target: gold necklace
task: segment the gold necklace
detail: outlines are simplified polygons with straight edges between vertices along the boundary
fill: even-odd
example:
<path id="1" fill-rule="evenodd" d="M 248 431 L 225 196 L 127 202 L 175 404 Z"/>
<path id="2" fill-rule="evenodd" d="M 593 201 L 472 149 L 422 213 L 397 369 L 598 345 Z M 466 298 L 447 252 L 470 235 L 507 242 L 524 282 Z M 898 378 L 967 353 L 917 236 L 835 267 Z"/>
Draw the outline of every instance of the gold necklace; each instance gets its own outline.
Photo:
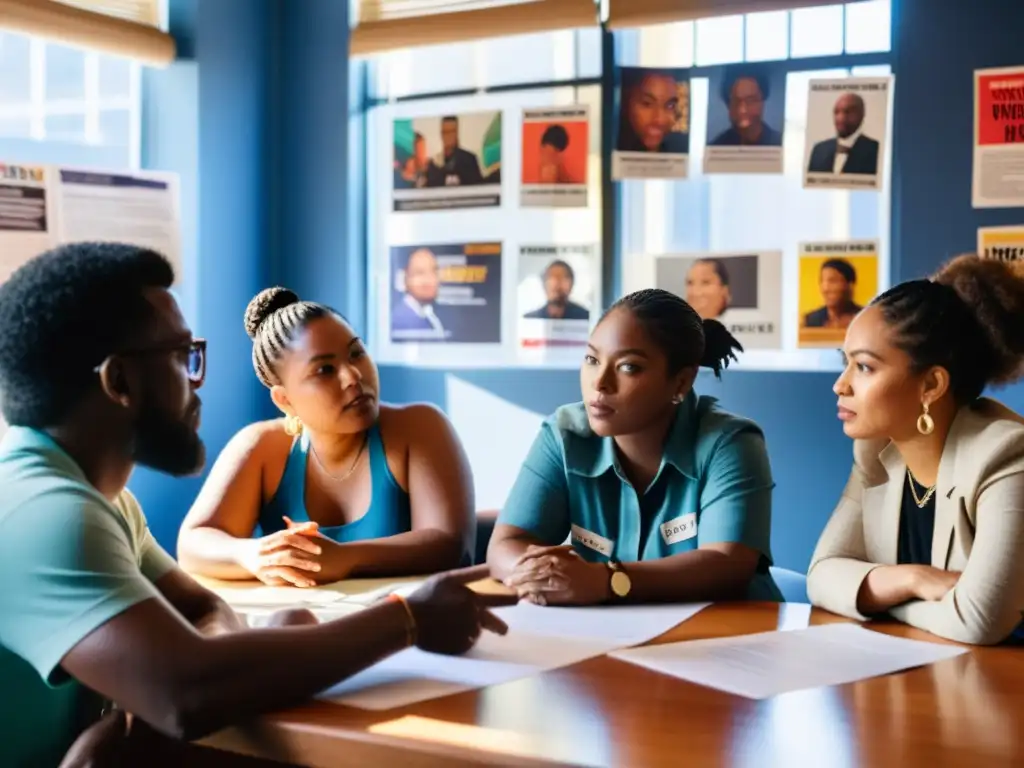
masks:
<path id="1" fill-rule="evenodd" d="M 933 485 L 926 490 L 922 498 L 918 496 L 916 488 L 918 484 L 908 466 L 907 471 L 907 475 L 910 482 L 910 488 L 914 501 L 919 508 L 923 508 L 927 505 L 934 493 L 937 486 Z"/>
<path id="2" fill-rule="evenodd" d="M 321 461 L 311 439 L 310 442 L 310 449 L 318 465 L 324 473 L 333 479 L 340 482 L 346 480 L 354 471 L 368 442 L 368 432 L 364 432 L 364 438 L 356 455 L 348 471 L 343 476 L 338 476 L 331 473 Z"/>

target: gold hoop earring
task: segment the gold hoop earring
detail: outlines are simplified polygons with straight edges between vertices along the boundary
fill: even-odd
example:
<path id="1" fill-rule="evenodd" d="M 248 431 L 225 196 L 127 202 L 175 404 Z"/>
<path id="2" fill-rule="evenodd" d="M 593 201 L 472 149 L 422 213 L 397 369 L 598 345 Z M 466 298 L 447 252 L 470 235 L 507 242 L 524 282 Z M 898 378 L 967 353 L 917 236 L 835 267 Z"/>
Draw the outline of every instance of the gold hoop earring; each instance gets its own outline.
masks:
<path id="1" fill-rule="evenodd" d="M 920 434 L 925 435 L 931 434 L 934 430 L 935 426 L 933 418 L 929 414 L 929 407 L 927 403 L 922 403 L 923 413 L 918 417 L 916 425 Z"/>
<path id="2" fill-rule="evenodd" d="M 303 425 L 300 419 L 296 416 L 292 415 L 288 415 L 285 419 L 285 430 L 287 434 L 294 437 L 300 435 L 303 430 Z"/>

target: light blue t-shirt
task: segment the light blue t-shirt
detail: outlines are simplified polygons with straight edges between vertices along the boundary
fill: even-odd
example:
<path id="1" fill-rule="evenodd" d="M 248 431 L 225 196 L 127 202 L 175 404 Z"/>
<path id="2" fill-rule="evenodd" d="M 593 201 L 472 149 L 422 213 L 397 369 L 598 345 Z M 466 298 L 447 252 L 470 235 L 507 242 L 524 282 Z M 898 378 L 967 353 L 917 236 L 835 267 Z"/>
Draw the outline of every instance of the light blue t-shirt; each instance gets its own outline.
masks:
<path id="1" fill-rule="evenodd" d="M 153 583 L 176 566 L 174 560 L 153 540 L 137 502 L 126 489 L 112 505 L 89 483 L 76 463 L 44 432 L 12 426 L 0 442 L 0 682 L 0 766 L 56 766 L 81 729 L 99 716 L 99 701 L 67 677 L 59 664 L 68 651 L 95 629 L 137 603 L 160 595 Z"/>
<path id="2" fill-rule="evenodd" d="M 597 436 L 590 428 L 583 403 L 562 406 L 544 422 L 497 521 L 523 529 L 548 545 L 558 545 L 570 537 L 575 550 L 590 562 L 605 562 L 612 558 L 625 563 L 658 559 L 697 549 L 708 543 L 741 543 L 762 553 L 761 561 L 748 589 L 748 599 L 781 601 L 782 597 L 768 570 L 772 562 L 770 544 L 772 477 L 762 430 L 753 422 L 716 409 L 715 399 L 691 393 L 677 408 L 677 414 L 666 441 L 662 462 L 654 479 L 642 493 L 633 488 L 619 465 L 613 438 Z"/>

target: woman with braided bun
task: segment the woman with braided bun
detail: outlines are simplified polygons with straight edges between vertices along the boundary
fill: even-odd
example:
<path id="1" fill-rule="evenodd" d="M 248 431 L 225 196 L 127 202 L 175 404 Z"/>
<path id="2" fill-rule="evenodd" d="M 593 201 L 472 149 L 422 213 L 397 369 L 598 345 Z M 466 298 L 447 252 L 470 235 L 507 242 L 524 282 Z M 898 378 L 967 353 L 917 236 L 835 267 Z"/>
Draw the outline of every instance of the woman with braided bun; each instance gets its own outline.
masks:
<path id="1" fill-rule="evenodd" d="M 878 296 L 849 326 L 844 343 L 846 367 L 834 385 L 844 432 L 854 440 L 854 465 L 842 496 L 817 545 L 808 574 L 808 594 L 814 605 L 860 620 L 883 614 L 946 638 L 970 644 L 996 644 L 1019 632 L 1024 606 L 1024 418 L 982 395 L 986 387 L 1018 381 L 1024 361 L 1024 278 L 1019 265 L 969 256 L 951 260 L 933 278 L 904 282 Z"/>
<path id="2" fill-rule="evenodd" d="M 581 367 L 582 402 L 561 407 L 545 421 L 499 517 L 487 554 L 492 574 L 516 590 L 521 598 L 542 605 L 721 600 L 742 597 L 763 600 L 782 599 L 769 571 L 772 478 L 762 430 L 752 422 L 717 409 L 713 398 L 697 396 L 692 387 L 699 367 L 708 367 L 718 376 L 741 346 L 717 320 L 702 318 L 686 301 L 667 291 L 652 289 L 629 294 L 614 304 L 594 328 Z"/>
<path id="3" fill-rule="evenodd" d="M 476 535 L 472 476 L 464 451 L 449 421 L 437 408 L 423 404 L 392 406 L 380 403 L 378 371 L 359 338 L 340 314 L 325 305 L 301 300 L 294 292 L 277 286 L 260 292 L 250 303 L 245 314 L 245 329 L 252 339 L 254 369 L 284 417 L 246 426 L 224 448 L 184 523 L 179 538 L 179 557 L 187 571 L 221 579 L 258 579 L 268 584 L 308 586 L 354 576 L 424 574 L 469 564 Z"/>

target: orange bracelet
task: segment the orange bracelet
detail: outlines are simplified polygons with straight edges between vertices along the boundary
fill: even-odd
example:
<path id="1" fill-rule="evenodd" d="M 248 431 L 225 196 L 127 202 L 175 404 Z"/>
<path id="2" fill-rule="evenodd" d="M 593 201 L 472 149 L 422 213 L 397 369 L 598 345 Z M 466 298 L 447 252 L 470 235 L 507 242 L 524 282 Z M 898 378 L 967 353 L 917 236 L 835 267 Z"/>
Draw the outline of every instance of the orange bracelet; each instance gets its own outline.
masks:
<path id="1" fill-rule="evenodd" d="M 400 603 L 403 607 L 407 616 L 407 645 L 411 646 L 415 645 L 417 633 L 417 627 L 414 615 L 406 599 L 402 596 L 396 593 L 391 593 L 387 599 L 391 601 Z"/>

